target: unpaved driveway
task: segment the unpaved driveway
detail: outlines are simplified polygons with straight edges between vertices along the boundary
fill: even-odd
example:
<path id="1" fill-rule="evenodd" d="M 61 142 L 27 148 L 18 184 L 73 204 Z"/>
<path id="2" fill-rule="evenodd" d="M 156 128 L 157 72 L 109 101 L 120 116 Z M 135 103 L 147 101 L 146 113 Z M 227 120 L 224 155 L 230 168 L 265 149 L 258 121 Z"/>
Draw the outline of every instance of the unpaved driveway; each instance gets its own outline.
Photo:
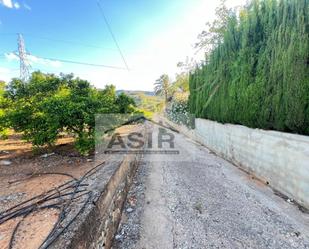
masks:
<path id="1" fill-rule="evenodd" d="M 181 153 L 185 151 L 191 153 L 191 157 L 181 161 L 178 155 L 169 155 L 168 161 L 158 160 L 159 155 L 146 155 L 141 163 L 134 185 L 129 194 L 129 201 L 126 205 L 123 220 L 114 244 L 114 248 L 143 248 L 147 249 L 192 248 L 274 248 L 282 249 L 287 248 L 309 248 L 309 215 L 301 212 L 296 205 L 290 203 L 273 193 L 271 189 L 260 182 L 254 179 L 231 164 L 210 152 L 207 148 L 197 144 L 180 134 L 174 133 L 177 139 L 175 146 Z"/>

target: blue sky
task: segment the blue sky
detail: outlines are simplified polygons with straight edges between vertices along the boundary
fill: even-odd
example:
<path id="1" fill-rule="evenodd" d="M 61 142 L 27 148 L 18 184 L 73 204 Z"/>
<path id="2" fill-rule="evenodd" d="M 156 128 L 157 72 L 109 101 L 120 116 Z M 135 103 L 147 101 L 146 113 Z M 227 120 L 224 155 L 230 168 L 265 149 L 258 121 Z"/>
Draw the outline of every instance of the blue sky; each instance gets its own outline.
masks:
<path id="1" fill-rule="evenodd" d="M 203 28 L 206 21 L 213 19 L 215 7 L 220 1 L 194 0 L 101 0 L 101 5 L 110 24 L 131 71 L 78 65 L 48 60 L 42 58 L 50 58 L 68 60 L 121 67 L 126 67 L 110 34 L 97 4 L 96 0 L 0 0 L 0 79 L 8 80 L 12 77 L 20 75 L 18 71 L 19 66 L 18 61 L 11 53 L 17 50 L 17 33 L 22 33 L 24 37 L 27 51 L 32 55 L 29 59 L 33 69 L 56 73 L 63 72 L 68 73 L 72 72 L 78 76 L 87 79 L 97 86 L 102 87 L 106 84 L 113 83 L 119 89 L 152 90 L 154 81 L 162 74 L 167 73 L 173 76 L 177 71 L 176 63 L 185 60 L 186 56 L 195 56 L 192 47 L 197 35 Z M 229 0 L 228 5 L 233 6 L 243 3 L 243 0 Z"/>

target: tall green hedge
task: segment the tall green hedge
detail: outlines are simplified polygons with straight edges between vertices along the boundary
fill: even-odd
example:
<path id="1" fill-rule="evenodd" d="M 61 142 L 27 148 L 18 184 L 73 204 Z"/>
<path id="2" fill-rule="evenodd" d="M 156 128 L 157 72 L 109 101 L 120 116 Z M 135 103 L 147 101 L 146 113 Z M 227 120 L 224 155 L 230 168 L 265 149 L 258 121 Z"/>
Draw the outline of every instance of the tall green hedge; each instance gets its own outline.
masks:
<path id="1" fill-rule="evenodd" d="M 309 0 L 255 0 L 237 15 L 232 14 L 228 23 L 223 42 L 216 47 L 209 56 L 207 61 L 190 74 L 190 92 L 189 103 L 190 109 L 197 117 L 209 119 L 225 123 L 240 124 L 255 128 L 270 129 L 309 135 Z"/>

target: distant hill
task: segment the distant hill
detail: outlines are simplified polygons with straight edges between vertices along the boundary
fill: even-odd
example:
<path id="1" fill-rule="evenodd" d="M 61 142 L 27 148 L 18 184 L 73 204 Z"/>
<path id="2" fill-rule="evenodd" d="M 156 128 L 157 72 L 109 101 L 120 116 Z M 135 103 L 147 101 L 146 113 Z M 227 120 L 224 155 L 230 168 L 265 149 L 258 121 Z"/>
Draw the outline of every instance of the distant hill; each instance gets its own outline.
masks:
<path id="1" fill-rule="evenodd" d="M 134 96 L 143 94 L 147 96 L 155 96 L 155 93 L 151 91 L 143 91 L 135 90 L 137 91 L 133 90 L 118 90 L 117 89 L 116 94 L 125 93 L 126 93 L 126 94 L 131 96 L 132 95 Z"/>
<path id="2" fill-rule="evenodd" d="M 152 112 L 156 112 L 160 110 L 162 108 L 163 98 L 160 96 L 156 96 L 154 92 L 148 91 L 137 91 L 119 90 L 115 92 L 118 94 L 124 93 L 131 97 L 135 100 L 135 102 L 140 109 Z"/>

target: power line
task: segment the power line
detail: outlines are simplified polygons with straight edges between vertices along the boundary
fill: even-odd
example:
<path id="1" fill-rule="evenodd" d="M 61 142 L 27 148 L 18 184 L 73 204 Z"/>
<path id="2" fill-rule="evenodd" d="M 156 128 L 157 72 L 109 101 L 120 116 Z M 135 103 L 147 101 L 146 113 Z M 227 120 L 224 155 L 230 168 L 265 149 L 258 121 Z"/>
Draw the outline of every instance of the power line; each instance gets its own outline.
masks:
<path id="1" fill-rule="evenodd" d="M 28 33 L 21 33 L 24 37 L 29 37 L 37 39 L 44 40 L 61 43 L 74 45 L 79 46 L 87 47 L 91 48 L 98 49 L 113 51 L 119 52 L 118 48 L 113 48 L 105 47 L 93 44 L 81 42 L 76 41 L 72 40 L 61 39 L 48 37 L 44 35 L 39 35 Z M 0 33 L 0 36 L 17 36 L 15 35 L 20 33 L 1 33 Z M 132 50 L 136 53 L 140 54 L 143 53 L 137 50 Z M 127 51 L 127 49 L 125 49 L 121 51 Z"/>
<path id="2" fill-rule="evenodd" d="M 52 61 L 57 61 L 65 63 L 75 64 L 82 65 L 98 67 L 102 67 L 115 69 L 122 70 L 126 70 L 126 68 L 114 66 L 105 65 L 101 64 L 96 64 L 92 63 L 82 62 L 70 60 L 61 59 L 53 58 L 49 58 L 45 57 L 37 56 L 39 58 Z"/>
<path id="3" fill-rule="evenodd" d="M 109 48 L 96 45 L 87 43 L 83 43 L 75 41 L 69 40 L 57 39 L 49 37 L 37 35 L 35 34 L 26 33 L 22 33 L 23 36 L 25 37 L 29 37 L 37 39 L 50 41 L 57 42 L 61 43 L 74 45 L 86 47 L 98 49 L 114 51 L 119 52 L 119 50 L 117 49 Z M 14 36 L 17 34 L 15 33 L 0 33 L 0 36 Z"/>
<path id="4" fill-rule="evenodd" d="M 60 59 L 54 58 L 50 58 L 38 56 L 35 56 L 38 58 L 53 61 L 57 61 L 65 63 L 75 64 L 82 65 L 98 67 L 102 67 L 121 70 L 126 70 L 126 68 L 122 67 L 114 66 L 99 64 L 90 63 L 77 61 L 72 60 Z M 0 54 L 0 59 L 5 59 L 8 58 L 4 55 Z M 26 53 L 26 57 L 30 55 L 32 54 Z"/>
<path id="5" fill-rule="evenodd" d="M 57 39 L 44 36 L 42 36 L 34 34 L 27 33 L 23 33 L 21 34 L 25 37 L 30 37 L 38 39 L 51 41 L 63 43 L 77 45 L 82 46 L 95 48 L 99 49 L 103 49 L 117 51 L 118 53 L 118 50 L 116 49 L 108 48 L 96 45 L 85 43 L 78 42 L 70 40 Z M 14 36 L 17 34 L 15 33 L 0 33 L 0 36 Z"/>
<path id="6" fill-rule="evenodd" d="M 100 0 L 97 0 L 97 4 L 99 9 L 101 13 L 105 23 L 111 35 L 118 50 L 127 69 L 129 72 L 129 68 L 123 53 L 122 52 L 118 43 L 111 27 L 107 19 L 101 4 L 99 1 Z"/>
<path id="7" fill-rule="evenodd" d="M 114 50 L 119 52 L 122 58 L 126 68 L 121 67 L 98 64 L 83 62 L 71 60 L 61 59 L 50 58 L 37 56 L 39 58 L 53 61 L 57 61 L 65 63 L 75 64 L 82 65 L 98 67 L 102 67 L 115 69 L 122 70 L 129 70 L 128 64 L 127 63 L 118 43 L 112 30 L 111 27 L 108 22 L 101 6 L 98 1 L 97 3 L 100 9 L 105 22 L 117 47 L 117 50 Z M 30 34 L 26 34 L 26 36 L 30 36 L 42 39 L 53 41 L 61 42 L 79 45 L 90 47 L 104 49 L 108 49 L 99 46 L 76 42 L 50 38 L 45 37 L 41 37 L 34 35 Z M 0 37 L 2 35 L 16 35 L 16 33 L 0 33 Z M 32 55 L 30 54 L 25 52 L 25 55 Z M 4 55 L 0 55 L 0 57 L 5 57 Z"/>
<path id="8" fill-rule="evenodd" d="M 75 41 L 66 40 L 50 38 L 51 37 L 44 37 L 25 33 L 27 34 L 23 34 L 26 36 L 35 38 L 45 40 L 57 42 L 68 44 L 82 46 L 92 48 L 108 50 L 114 51 L 118 51 L 117 49 L 107 48 L 104 47 L 91 44 L 77 42 Z"/>

